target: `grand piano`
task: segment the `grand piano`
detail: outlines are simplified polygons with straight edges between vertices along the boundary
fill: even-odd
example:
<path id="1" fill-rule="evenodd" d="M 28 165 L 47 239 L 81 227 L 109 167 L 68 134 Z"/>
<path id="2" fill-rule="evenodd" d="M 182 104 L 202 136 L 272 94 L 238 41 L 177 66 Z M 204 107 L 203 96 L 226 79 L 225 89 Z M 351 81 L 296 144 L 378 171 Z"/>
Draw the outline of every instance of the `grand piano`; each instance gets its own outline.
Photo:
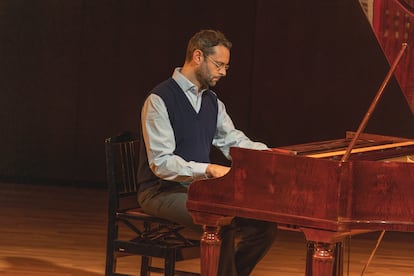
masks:
<path id="1" fill-rule="evenodd" d="M 204 226 L 205 231 L 201 241 L 201 273 L 205 276 L 215 276 L 217 272 L 220 242 L 217 234 L 220 227 L 227 224 L 235 216 L 276 222 L 280 225 L 286 225 L 302 232 L 308 242 L 307 262 L 305 274 L 309 276 L 321 276 L 342 275 L 342 256 L 341 245 L 344 239 L 350 235 L 370 231 L 395 231 L 414 232 L 414 139 L 365 133 L 365 127 L 378 102 L 391 79 L 395 77 L 412 112 L 414 111 L 414 0 L 361 0 L 361 6 L 366 12 L 378 41 L 390 65 L 389 71 L 357 130 L 346 132 L 343 138 L 282 147 L 263 151 L 239 148 L 231 148 L 232 163 L 230 172 L 223 177 L 193 182 L 189 186 L 187 206 L 196 223 Z"/>

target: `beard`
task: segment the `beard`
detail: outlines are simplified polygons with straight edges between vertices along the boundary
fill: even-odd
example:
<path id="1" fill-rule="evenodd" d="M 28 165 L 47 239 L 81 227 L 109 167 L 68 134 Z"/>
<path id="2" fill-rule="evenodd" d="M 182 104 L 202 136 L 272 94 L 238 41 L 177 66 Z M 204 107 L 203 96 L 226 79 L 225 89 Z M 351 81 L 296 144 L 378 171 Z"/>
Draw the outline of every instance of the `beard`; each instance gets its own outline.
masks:
<path id="1" fill-rule="evenodd" d="M 214 87 L 217 83 L 220 78 L 221 77 L 217 76 L 216 77 L 211 75 L 207 67 L 203 67 L 202 65 L 195 73 L 197 79 L 201 85 L 202 87 L 200 88 L 205 89 L 206 89 L 209 87 Z"/>

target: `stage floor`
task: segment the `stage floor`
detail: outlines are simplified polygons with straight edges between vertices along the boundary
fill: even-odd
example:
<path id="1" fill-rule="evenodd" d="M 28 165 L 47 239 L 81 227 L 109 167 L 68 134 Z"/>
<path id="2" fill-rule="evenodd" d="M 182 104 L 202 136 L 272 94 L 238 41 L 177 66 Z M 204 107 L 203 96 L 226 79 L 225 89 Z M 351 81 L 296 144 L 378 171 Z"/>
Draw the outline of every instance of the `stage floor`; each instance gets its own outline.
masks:
<path id="1" fill-rule="evenodd" d="M 0 183 L 0 275 L 9 276 L 99 276 L 104 274 L 106 237 L 106 207 L 107 195 L 105 189 L 31 184 Z M 270 251 L 255 269 L 251 276 L 269 276 L 280 275 L 285 276 L 304 275 L 305 265 L 306 242 L 301 232 L 279 231 L 277 238 Z M 388 276 L 392 275 L 401 276 L 414 275 L 414 233 L 387 232 L 374 258 L 363 275 Z M 360 275 L 375 245 L 380 233 L 375 232 L 352 237 L 349 256 L 345 251 L 344 275 Z M 134 275 L 139 275 L 139 257 L 126 257 L 119 264 L 125 272 Z M 199 272 L 199 260 L 192 260 L 182 263 L 178 263 L 177 267 Z"/>

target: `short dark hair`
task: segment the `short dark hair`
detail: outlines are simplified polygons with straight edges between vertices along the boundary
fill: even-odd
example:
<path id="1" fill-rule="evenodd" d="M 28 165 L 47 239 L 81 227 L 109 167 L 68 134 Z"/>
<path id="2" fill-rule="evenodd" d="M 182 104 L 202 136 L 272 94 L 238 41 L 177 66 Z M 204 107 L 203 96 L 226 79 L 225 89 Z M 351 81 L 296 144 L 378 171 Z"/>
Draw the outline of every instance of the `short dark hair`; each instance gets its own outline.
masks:
<path id="1" fill-rule="evenodd" d="M 187 61 L 191 60 L 194 51 L 198 49 L 202 51 L 206 56 L 210 55 L 214 53 L 213 48 L 218 45 L 221 45 L 225 47 L 230 50 L 232 46 L 232 44 L 225 36 L 222 32 L 216 30 L 206 29 L 198 32 L 192 36 L 188 43 L 186 55 L 186 59 Z"/>

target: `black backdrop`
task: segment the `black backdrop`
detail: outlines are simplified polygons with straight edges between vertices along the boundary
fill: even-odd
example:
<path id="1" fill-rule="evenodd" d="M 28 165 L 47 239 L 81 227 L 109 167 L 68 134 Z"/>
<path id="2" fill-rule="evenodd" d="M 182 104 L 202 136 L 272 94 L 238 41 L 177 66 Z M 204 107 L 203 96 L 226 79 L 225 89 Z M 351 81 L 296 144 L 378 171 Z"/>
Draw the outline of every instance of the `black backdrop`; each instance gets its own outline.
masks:
<path id="1" fill-rule="evenodd" d="M 253 139 L 264 141 L 271 147 L 344 137 L 346 130 L 356 130 L 388 69 L 386 62 L 357 0 L 282 1 L 258 0 L 233 1 L 155 0 L 2 0 L 0 5 L 0 124 L 2 128 L 0 136 L 0 177 L 22 181 L 50 181 L 56 183 L 82 183 L 86 185 L 105 182 L 104 139 L 125 130 L 138 129 L 140 107 L 147 92 L 159 82 L 170 76 L 175 66 L 180 66 L 184 60 L 186 42 L 193 33 L 203 28 L 212 28 L 222 30 L 234 44 L 228 76 L 214 89 L 224 102 L 236 125 Z M 393 80 L 367 128 L 369 132 L 414 138 L 413 117 L 397 85 Z"/>

